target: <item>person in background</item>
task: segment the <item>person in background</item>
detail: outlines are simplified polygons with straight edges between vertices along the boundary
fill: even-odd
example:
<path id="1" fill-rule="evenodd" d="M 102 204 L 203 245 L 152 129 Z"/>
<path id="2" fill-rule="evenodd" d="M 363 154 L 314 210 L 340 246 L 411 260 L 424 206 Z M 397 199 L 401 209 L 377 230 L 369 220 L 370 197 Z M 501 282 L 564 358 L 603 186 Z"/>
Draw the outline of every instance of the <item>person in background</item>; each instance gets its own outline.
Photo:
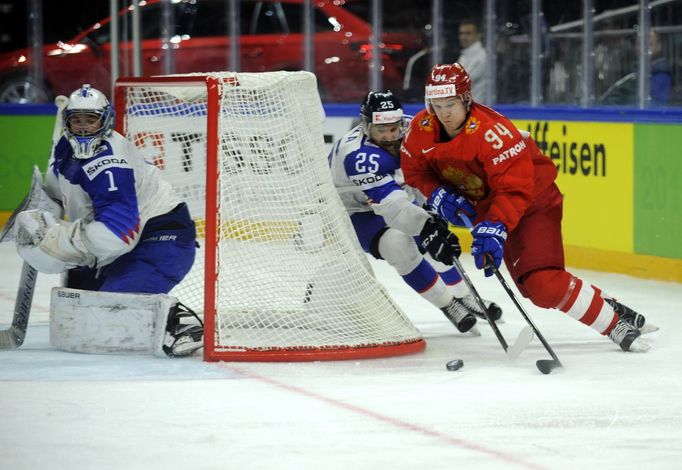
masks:
<path id="1" fill-rule="evenodd" d="M 457 61 L 459 63 L 468 70 L 472 81 L 472 96 L 479 102 L 484 102 L 488 80 L 485 74 L 487 53 L 481 42 L 481 33 L 477 22 L 471 19 L 467 19 L 460 22 L 458 30 L 459 43 L 461 48 L 460 55 Z"/>
<path id="2" fill-rule="evenodd" d="M 667 105 L 672 87 L 672 69 L 665 55 L 661 42 L 660 35 L 655 31 L 651 31 L 649 38 L 649 45 L 651 53 L 650 60 L 651 80 L 650 87 L 650 95 L 652 104 L 657 105 Z"/>
<path id="3" fill-rule="evenodd" d="M 425 94 L 426 109 L 419 112 L 412 120 L 401 147 L 401 165 L 407 184 L 430 196 L 431 209 L 453 224 L 461 224 L 461 212 L 467 212 L 442 203 L 464 197 L 475 207 L 472 252 L 477 268 L 485 270 L 486 277 L 492 275 L 492 265 L 499 268 L 503 259 L 519 291 L 539 307 L 557 309 L 611 339 L 624 351 L 645 352 L 650 346 L 640 338 L 642 332 L 658 329 L 646 323 L 644 317 L 605 292 L 565 270 L 561 227 L 563 196 L 556 184 L 557 168 L 547 155 L 543 155 L 529 133 L 519 131 L 510 120 L 492 109 L 475 102 L 471 92 L 472 81 L 464 67 L 455 63 L 434 66 L 426 81 Z"/>
<path id="4" fill-rule="evenodd" d="M 497 71 L 496 92 L 496 103 L 528 103 L 530 94 L 529 63 L 527 59 L 527 48 L 513 41 L 520 36 L 520 24 L 509 22 L 503 22 L 498 28 L 496 42 Z"/>
<path id="5" fill-rule="evenodd" d="M 409 122 L 397 97 L 389 91 L 373 92 L 368 93 L 361 107 L 361 123 L 352 129 L 334 144 L 329 159 L 333 180 L 364 251 L 379 259 L 384 259 L 395 268 L 409 286 L 444 313 L 460 332 L 467 332 L 475 325 L 477 316 L 483 319 L 483 314 L 461 280 L 461 276 L 452 266 L 452 257 L 459 255 L 460 250 L 457 238 L 439 216 L 427 212 L 423 207 L 423 196 L 405 185 L 399 165 L 399 150 L 404 130 Z M 499 320 L 503 312 L 496 304 L 484 301 L 493 320 Z M 444 205 L 452 204 L 473 215 L 473 209 L 463 198 L 459 201 L 443 201 Z"/>
<path id="6" fill-rule="evenodd" d="M 659 106 L 663 106 L 668 103 L 672 87 L 672 69 L 668 60 L 664 53 L 659 34 L 655 31 L 651 31 L 649 37 L 649 47 L 651 52 L 649 68 L 650 72 L 649 97 L 652 105 Z M 637 72 L 631 72 L 621 78 L 608 88 L 598 100 L 600 104 L 621 105 L 635 105 L 637 101 Z M 636 48 L 639 54 L 639 42 L 636 42 Z"/>

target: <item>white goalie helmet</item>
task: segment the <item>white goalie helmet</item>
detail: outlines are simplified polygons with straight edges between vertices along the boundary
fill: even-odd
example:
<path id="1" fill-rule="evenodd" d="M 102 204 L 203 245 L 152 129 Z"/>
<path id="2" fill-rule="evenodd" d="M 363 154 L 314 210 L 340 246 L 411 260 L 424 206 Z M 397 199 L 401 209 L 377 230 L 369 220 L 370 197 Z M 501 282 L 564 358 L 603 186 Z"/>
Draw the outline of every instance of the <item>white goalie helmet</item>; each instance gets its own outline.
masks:
<path id="1" fill-rule="evenodd" d="M 112 133 L 114 122 L 114 114 L 111 106 L 105 95 L 99 90 L 92 88 L 89 84 L 85 84 L 71 94 L 67 105 L 63 112 L 64 132 L 74 151 L 74 158 L 85 159 L 93 157 L 103 140 Z"/>

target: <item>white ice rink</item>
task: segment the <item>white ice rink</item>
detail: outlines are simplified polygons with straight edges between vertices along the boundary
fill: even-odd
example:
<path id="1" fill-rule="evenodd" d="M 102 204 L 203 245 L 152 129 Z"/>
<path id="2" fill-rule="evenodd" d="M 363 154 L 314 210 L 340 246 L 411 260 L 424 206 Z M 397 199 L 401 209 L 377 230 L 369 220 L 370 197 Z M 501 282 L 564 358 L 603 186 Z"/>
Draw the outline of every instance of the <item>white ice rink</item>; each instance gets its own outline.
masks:
<path id="1" fill-rule="evenodd" d="M 384 263 L 373 262 L 377 274 L 429 343 L 425 353 L 397 358 L 341 362 L 301 363 L 204 363 L 199 356 L 185 359 L 82 355 L 53 350 L 48 343 L 49 290 L 57 281 L 56 276 L 40 276 L 25 344 L 18 350 L 0 351 L 0 469 L 100 470 L 115 469 L 177 470 L 230 469 L 600 469 L 681 469 L 682 459 L 682 285 L 643 280 L 621 275 L 572 270 L 646 315 L 662 330 L 647 337 L 653 349 L 647 354 L 626 354 L 606 338 L 557 312 L 537 309 L 524 299 L 523 304 L 566 367 L 561 373 L 542 376 L 535 367 L 535 360 L 549 357 L 536 339 L 515 364 L 507 361 L 488 325 L 480 325 L 481 338 L 458 334 L 440 312 L 412 292 Z M 11 318 L 21 262 L 10 243 L 0 245 L 0 328 L 7 328 Z M 483 279 L 465 253 L 462 261 L 484 297 L 502 304 L 506 319 L 501 330 L 510 342 L 525 323 L 495 278 Z M 459 372 L 447 372 L 444 364 L 452 358 L 464 359 L 464 366 Z"/>

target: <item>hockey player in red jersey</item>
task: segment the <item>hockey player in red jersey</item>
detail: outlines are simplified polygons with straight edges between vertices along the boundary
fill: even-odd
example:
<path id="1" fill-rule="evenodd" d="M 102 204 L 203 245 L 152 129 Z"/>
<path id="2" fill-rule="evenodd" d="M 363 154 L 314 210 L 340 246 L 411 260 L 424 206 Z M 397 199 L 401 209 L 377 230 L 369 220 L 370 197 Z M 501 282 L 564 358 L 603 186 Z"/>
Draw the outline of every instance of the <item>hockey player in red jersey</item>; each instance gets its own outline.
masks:
<path id="1" fill-rule="evenodd" d="M 492 109 L 474 102 L 471 93 L 471 81 L 465 69 L 458 63 L 434 66 L 427 79 L 425 90 L 425 108 L 414 117 L 403 141 L 401 149 L 401 163 L 406 183 L 418 189 L 429 198 L 431 209 L 455 225 L 464 225 L 459 214 L 464 213 L 474 221 L 472 252 L 477 268 L 486 270 L 487 277 L 493 273 L 485 267 L 488 259 L 498 268 L 503 259 L 521 293 L 537 306 L 558 309 L 610 338 L 625 351 L 644 351 L 650 346 L 640 338 L 641 333 L 657 329 L 650 325 L 645 326 L 645 318 L 600 290 L 565 270 L 561 230 L 563 198 L 555 182 L 557 169 L 550 159 L 543 154 L 527 132 L 520 131 L 505 117 Z M 472 214 L 465 200 L 472 203 L 476 212 Z"/>

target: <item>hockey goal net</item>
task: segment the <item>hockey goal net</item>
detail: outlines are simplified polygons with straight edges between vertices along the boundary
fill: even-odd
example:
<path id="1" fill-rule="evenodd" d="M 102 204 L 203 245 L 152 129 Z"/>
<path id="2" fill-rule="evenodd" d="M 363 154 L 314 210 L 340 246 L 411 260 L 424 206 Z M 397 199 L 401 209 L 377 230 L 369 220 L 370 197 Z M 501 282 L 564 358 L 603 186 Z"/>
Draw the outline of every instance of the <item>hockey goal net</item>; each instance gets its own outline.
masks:
<path id="1" fill-rule="evenodd" d="M 313 74 L 305 72 L 270 72 L 266 73 L 229 73 L 118 79 L 115 94 L 117 130 L 134 142 L 145 158 L 154 163 L 187 203 L 197 224 L 200 247 L 192 272 L 170 293 L 205 317 L 205 360 L 282 361 L 324 360 L 376 357 L 405 354 L 424 350 L 423 338 L 372 275 L 371 268 L 331 181 L 321 129 L 324 115 Z"/>

